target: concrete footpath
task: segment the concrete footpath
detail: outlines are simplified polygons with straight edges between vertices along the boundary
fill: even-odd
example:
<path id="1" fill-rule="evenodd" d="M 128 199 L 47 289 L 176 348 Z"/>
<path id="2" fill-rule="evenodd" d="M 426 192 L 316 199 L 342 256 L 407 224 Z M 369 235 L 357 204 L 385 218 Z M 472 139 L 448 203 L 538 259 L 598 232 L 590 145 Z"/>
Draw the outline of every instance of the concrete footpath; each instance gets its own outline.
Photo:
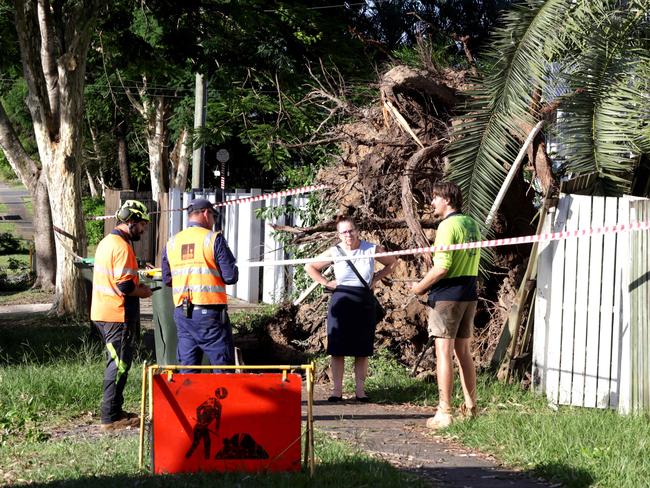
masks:
<path id="1" fill-rule="evenodd" d="M 559 486 L 534 477 L 528 474 L 503 467 L 492 457 L 466 448 L 433 433 L 425 425 L 426 418 L 433 416 L 432 408 L 409 405 L 390 405 L 358 402 L 353 399 L 347 401 L 334 403 L 327 402 L 328 390 L 324 385 L 317 385 L 315 389 L 314 421 L 316 429 L 357 446 L 371 455 L 384 460 L 400 469 L 411 472 L 429 481 L 434 487 L 487 488 L 514 487 L 535 488 Z M 303 402 L 303 413 L 306 417 L 306 402 Z"/>

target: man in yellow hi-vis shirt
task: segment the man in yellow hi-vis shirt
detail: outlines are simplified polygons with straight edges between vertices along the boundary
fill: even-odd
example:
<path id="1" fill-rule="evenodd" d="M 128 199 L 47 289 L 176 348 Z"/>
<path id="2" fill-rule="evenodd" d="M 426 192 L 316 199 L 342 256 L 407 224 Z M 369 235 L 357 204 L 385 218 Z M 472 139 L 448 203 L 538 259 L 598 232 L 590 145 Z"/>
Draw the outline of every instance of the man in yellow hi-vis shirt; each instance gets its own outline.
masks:
<path id="1" fill-rule="evenodd" d="M 131 241 L 138 241 L 150 219 L 145 205 L 136 200 L 127 200 L 116 213 L 118 224 L 113 231 L 100 241 L 95 254 L 91 311 L 91 319 L 97 328 L 106 346 L 107 356 L 103 385 L 103 397 L 101 405 L 101 431 L 111 431 L 138 425 L 138 416 L 122 411 L 123 394 L 132 360 L 133 342 L 139 314 L 139 298 L 149 298 L 152 294 L 151 288 L 139 283 L 137 271 L 137 259 Z"/>
<path id="2" fill-rule="evenodd" d="M 427 427 L 435 429 L 447 427 L 452 421 L 451 401 L 453 385 L 453 353 L 455 352 L 459 368 L 465 403 L 461 407 L 461 416 L 471 417 L 476 415 L 476 371 L 471 352 L 471 343 L 477 303 L 477 279 L 480 257 L 480 249 L 437 251 L 434 256 L 434 264 L 421 281 L 412 286 L 412 292 L 418 296 L 428 291 L 429 316 L 428 321 L 429 336 L 435 338 L 437 380 L 439 393 L 439 403 L 435 416 L 427 420 Z M 432 195 L 433 217 L 443 219 L 436 232 L 435 246 L 473 242 L 480 240 L 479 226 L 472 218 L 461 213 L 463 201 L 459 187 L 453 183 L 443 182 L 434 184 Z"/>

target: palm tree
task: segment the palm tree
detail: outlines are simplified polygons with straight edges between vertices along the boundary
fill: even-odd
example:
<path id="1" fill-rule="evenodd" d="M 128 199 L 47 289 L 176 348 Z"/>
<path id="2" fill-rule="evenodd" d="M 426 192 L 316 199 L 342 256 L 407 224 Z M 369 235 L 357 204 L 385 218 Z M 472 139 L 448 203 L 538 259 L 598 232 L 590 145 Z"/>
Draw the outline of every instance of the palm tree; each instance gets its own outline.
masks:
<path id="1" fill-rule="evenodd" d="M 449 148 L 449 177 L 461 186 L 466 196 L 467 211 L 479 221 L 484 222 L 505 177 L 507 165 L 512 163 L 529 131 L 538 121 L 551 116 L 558 121 L 557 139 L 560 151 L 554 165 L 555 174 L 593 174 L 593 194 L 619 195 L 630 191 L 641 162 L 650 152 L 650 129 L 647 122 L 650 105 L 647 76 L 650 72 L 650 55 L 647 35 L 650 30 L 650 0 L 529 0 L 514 7 L 504 16 L 503 26 L 496 30 L 487 57 L 488 73 L 470 94 L 467 110 L 455 126 L 454 139 Z"/>

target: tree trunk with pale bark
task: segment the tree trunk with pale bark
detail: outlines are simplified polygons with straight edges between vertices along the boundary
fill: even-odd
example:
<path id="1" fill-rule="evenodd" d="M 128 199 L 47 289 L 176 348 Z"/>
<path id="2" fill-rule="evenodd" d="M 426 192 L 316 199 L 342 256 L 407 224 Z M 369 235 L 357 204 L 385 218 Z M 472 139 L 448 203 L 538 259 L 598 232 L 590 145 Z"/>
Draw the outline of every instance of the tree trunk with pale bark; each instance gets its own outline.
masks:
<path id="1" fill-rule="evenodd" d="M 118 166 L 120 175 L 121 186 L 123 190 L 131 190 L 130 179 L 127 151 L 126 128 L 126 123 L 124 120 L 120 120 L 115 126 L 114 132 L 116 137 Z"/>
<path id="2" fill-rule="evenodd" d="M 145 123 L 145 134 L 149 157 L 152 198 L 155 202 L 159 200 L 159 194 L 168 192 L 169 186 L 168 161 L 168 151 L 167 147 L 169 130 L 168 121 L 169 106 L 163 96 L 148 95 L 147 80 L 143 75 L 143 82 L 139 90 L 139 101 L 130 90 L 126 89 L 126 94 L 134 108 L 139 112 Z"/>
<path id="3" fill-rule="evenodd" d="M 58 314 L 76 314 L 85 309 L 85 295 L 78 270 L 74 265 L 75 257 L 86 253 L 86 238 L 81 205 L 81 177 L 83 169 L 81 161 L 84 79 L 88 47 L 100 4 L 97 0 L 84 0 L 72 3 L 58 3 L 55 8 L 48 0 L 15 0 L 16 26 L 24 74 L 28 89 L 27 105 L 33 122 L 35 136 L 46 182 L 52 219 L 56 236 L 56 278 L 54 311 Z"/>
<path id="4" fill-rule="evenodd" d="M 152 103 L 144 103 L 147 125 L 146 136 L 149 155 L 151 184 L 152 188 L 152 199 L 158 202 L 159 195 L 168 191 L 169 183 L 167 169 L 167 140 L 168 136 L 167 113 L 168 107 L 163 97 L 155 97 Z"/>
<path id="5" fill-rule="evenodd" d="M 189 143 L 189 131 L 185 127 L 181 132 L 170 156 L 171 166 L 170 173 L 171 188 L 176 188 L 184 192 L 187 183 L 190 161 L 190 156 L 191 152 Z"/>
<path id="6" fill-rule="evenodd" d="M 28 155 L 16 134 L 1 103 L 0 105 L 0 145 L 10 165 L 15 173 L 29 192 L 33 203 L 34 213 L 33 225 L 35 234 L 34 241 L 36 260 L 36 276 L 34 288 L 41 288 L 45 290 L 53 290 L 55 285 L 56 265 L 51 215 L 49 204 L 47 186 L 44 174 L 33 159 Z"/>

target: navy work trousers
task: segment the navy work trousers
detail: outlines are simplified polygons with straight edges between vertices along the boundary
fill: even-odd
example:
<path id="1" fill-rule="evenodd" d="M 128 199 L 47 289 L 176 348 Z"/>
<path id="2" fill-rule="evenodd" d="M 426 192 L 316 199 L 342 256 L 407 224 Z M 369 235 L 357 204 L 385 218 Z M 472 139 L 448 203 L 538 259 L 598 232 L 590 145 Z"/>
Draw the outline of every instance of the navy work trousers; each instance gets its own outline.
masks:
<path id="1" fill-rule="evenodd" d="M 231 326 L 226 309 L 194 306 L 191 317 L 186 317 L 182 307 L 177 307 L 174 312 L 174 317 L 177 328 L 178 339 L 177 352 L 178 361 L 182 365 L 200 365 L 202 360 L 202 353 L 207 357 L 211 365 L 234 365 L 234 350 Z M 193 370 L 183 370 L 183 372 L 190 372 Z"/>
<path id="2" fill-rule="evenodd" d="M 132 360 L 133 354 L 133 342 L 135 334 L 135 323 L 107 322 L 96 321 L 95 324 L 106 347 L 106 362 L 103 385 L 103 396 L 100 410 L 102 424 L 111 423 L 121 418 L 123 412 L 122 407 L 124 401 L 123 394 Z"/>

